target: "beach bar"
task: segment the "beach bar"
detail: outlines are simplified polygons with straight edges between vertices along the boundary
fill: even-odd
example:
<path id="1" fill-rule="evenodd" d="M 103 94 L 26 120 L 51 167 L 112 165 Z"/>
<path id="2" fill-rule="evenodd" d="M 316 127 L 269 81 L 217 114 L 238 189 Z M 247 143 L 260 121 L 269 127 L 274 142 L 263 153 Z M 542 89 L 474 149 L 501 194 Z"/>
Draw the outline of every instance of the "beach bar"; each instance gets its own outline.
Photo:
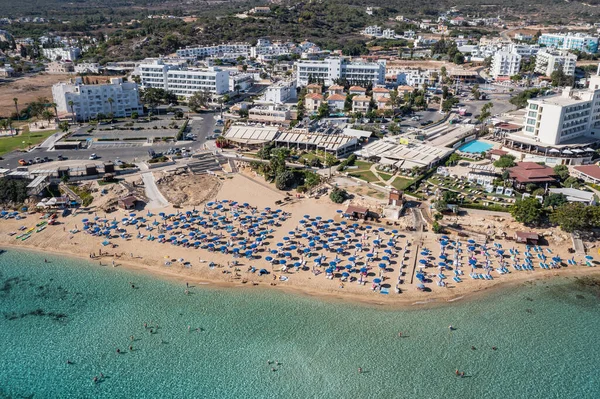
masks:
<path id="1" fill-rule="evenodd" d="M 518 243 L 524 243 L 530 245 L 538 245 L 539 239 L 539 235 L 535 233 L 529 232 L 522 232 L 520 231 L 515 233 L 515 241 Z"/>

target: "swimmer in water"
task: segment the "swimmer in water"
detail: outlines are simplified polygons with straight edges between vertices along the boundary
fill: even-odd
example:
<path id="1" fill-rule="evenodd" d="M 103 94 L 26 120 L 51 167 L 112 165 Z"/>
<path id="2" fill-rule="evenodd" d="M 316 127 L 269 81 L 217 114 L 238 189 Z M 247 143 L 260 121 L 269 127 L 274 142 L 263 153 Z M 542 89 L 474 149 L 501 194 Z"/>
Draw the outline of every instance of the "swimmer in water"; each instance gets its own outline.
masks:
<path id="1" fill-rule="evenodd" d="M 120 349 L 117 348 L 116 351 L 117 354 L 120 354 Z"/>
<path id="2" fill-rule="evenodd" d="M 134 341 L 134 336 L 132 336 L 134 335 L 130 336 L 130 340 L 133 341 Z"/>
<path id="3" fill-rule="evenodd" d="M 360 366 L 358 369 L 358 373 L 362 373 L 362 369 Z"/>
<path id="4" fill-rule="evenodd" d="M 70 360 L 68 358 L 66 362 L 68 365 L 72 364 Z"/>
<path id="5" fill-rule="evenodd" d="M 456 369 L 455 373 L 458 377 L 460 374 L 460 373 L 458 369 Z"/>
<path id="6" fill-rule="evenodd" d="M 98 382 L 98 378 L 96 375 L 93 379 L 93 382 L 96 384 Z"/>
<path id="7" fill-rule="evenodd" d="M 495 346 L 492 347 L 493 350 L 497 350 L 497 347 Z"/>
<path id="8" fill-rule="evenodd" d="M 133 351 L 133 346 L 129 346 L 129 351 Z"/>
<path id="9" fill-rule="evenodd" d="M 463 372 L 460 373 L 461 378 L 465 376 L 465 373 Z"/>
<path id="10" fill-rule="evenodd" d="M 471 346 L 472 351 L 473 350 L 475 350 L 477 349 L 473 346 Z"/>

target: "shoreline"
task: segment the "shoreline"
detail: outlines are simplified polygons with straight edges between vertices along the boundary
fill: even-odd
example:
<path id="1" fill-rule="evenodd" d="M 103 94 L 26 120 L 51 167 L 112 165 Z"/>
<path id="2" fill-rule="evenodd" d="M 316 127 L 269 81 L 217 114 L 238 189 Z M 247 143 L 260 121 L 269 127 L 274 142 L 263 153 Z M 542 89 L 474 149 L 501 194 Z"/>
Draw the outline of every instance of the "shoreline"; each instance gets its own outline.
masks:
<path id="1" fill-rule="evenodd" d="M 218 288 L 236 289 L 240 288 L 264 290 L 270 289 L 336 303 L 347 303 L 393 309 L 417 309 L 462 303 L 505 288 L 558 276 L 600 275 L 600 269 L 583 266 L 563 266 L 558 269 L 545 270 L 536 265 L 535 271 L 516 271 L 494 276 L 493 280 L 468 278 L 467 269 L 461 283 L 447 278 L 445 286 L 436 285 L 435 263 L 440 253 L 437 234 L 409 232 L 398 226 L 397 246 L 404 250 L 390 261 L 382 285 L 389 287 L 387 296 L 371 289 L 371 283 L 377 276 L 378 269 L 373 265 L 367 285 L 341 281 L 338 277 L 330 280 L 324 274 L 316 275 L 309 271 L 283 271 L 281 266 L 267 260 L 268 249 L 285 240 L 286 234 L 299 226 L 305 215 L 333 217 L 339 212 L 340 206 L 331 202 L 328 198 L 312 199 L 295 199 L 278 207 L 289 215 L 267 237 L 264 246 L 253 259 L 240 257 L 236 259 L 226 253 L 134 238 L 138 230 L 128 227 L 129 238 L 112 237 L 112 246 L 102 246 L 103 238 L 82 232 L 70 233 L 81 228 L 82 219 L 96 216 L 116 220 L 129 217 L 129 211 L 119 210 L 108 215 L 88 209 L 58 219 L 59 223 L 32 234 L 26 241 L 16 240 L 8 232 L 18 232 L 22 226 L 33 226 L 41 220 L 40 214 L 28 214 L 25 219 L 0 219 L 0 246 L 71 257 L 89 262 L 106 262 L 106 267 L 111 267 L 111 259 L 129 270 L 182 283 L 188 282 Z M 257 208 L 274 207 L 281 199 L 281 195 L 243 176 L 235 175 L 230 179 L 226 179 L 212 201 L 225 198 L 242 203 L 249 199 L 247 193 L 252 193 L 251 202 Z M 417 291 L 418 280 L 415 276 L 415 270 L 423 249 L 429 252 L 430 265 L 423 270 L 428 276 L 427 292 Z M 566 259 L 571 258 L 565 247 L 553 246 L 553 253 Z M 152 210 L 156 215 L 160 212 L 173 213 L 181 210 L 168 207 Z M 515 246 L 514 242 L 495 240 L 507 249 Z M 97 254 L 99 250 L 105 253 L 103 257 L 90 258 L 89 254 Z M 394 288 L 396 277 L 401 294 L 396 294 Z M 263 268 L 269 271 L 265 276 L 257 272 Z M 464 253 L 461 258 L 466 266 L 467 261 Z M 215 267 L 209 268 L 209 262 L 215 262 Z M 232 259 L 240 263 L 230 266 Z M 286 281 L 279 281 L 281 276 L 287 277 Z M 175 234 L 182 235 L 187 233 L 183 230 Z M 521 252 L 525 247 L 517 246 Z M 249 272 L 252 267 L 257 273 Z M 366 256 L 362 251 L 359 257 Z"/>
<path id="2" fill-rule="evenodd" d="M 118 258 L 119 262 L 115 268 L 123 268 L 129 271 L 143 274 L 147 277 L 156 278 L 162 278 L 168 281 L 186 282 L 195 283 L 202 286 L 218 289 L 234 289 L 275 290 L 283 293 L 325 301 L 331 303 L 340 303 L 394 310 L 415 310 L 442 307 L 474 300 L 493 294 L 503 289 L 516 289 L 523 284 L 543 282 L 552 278 L 569 278 L 600 274 L 600 269 L 593 268 L 569 269 L 554 270 L 552 274 L 536 275 L 538 276 L 524 275 L 505 281 L 498 280 L 493 284 L 483 288 L 467 292 L 462 292 L 455 295 L 436 295 L 417 297 L 413 295 L 403 298 L 404 293 L 391 295 L 386 298 L 360 295 L 341 291 L 331 292 L 303 286 L 285 286 L 281 284 L 274 286 L 263 284 L 254 285 L 235 282 L 209 279 L 196 275 L 184 275 L 166 268 L 152 267 L 139 262 L 132 261 L 127 258 Z M 4 243 L 0 244 L 8 249 L 27 251 L 41 254 L 48 251 L 54 256 L 66 256 L 70 258 L 83 260 L 93 264 L 95 261 L 73 252 L 56 250 L 49 248 L 42 249 L 33 245 Z M 99 267 L 112 267 L 109 263 Z"/>

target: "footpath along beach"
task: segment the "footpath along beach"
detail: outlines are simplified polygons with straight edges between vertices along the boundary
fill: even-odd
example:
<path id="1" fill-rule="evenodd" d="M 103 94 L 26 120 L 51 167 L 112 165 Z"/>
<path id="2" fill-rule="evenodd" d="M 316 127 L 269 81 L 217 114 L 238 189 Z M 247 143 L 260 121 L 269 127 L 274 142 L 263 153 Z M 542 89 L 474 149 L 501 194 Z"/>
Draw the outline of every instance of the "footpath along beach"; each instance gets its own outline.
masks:
<path id="1" fill-rule="evenodd" d="M 304 199 L 279 207 L 273 204 L 283 196 L 244 177 L 237 176 L 225 182 L 214 199 L 203 206 L 187 209 L 168 208 L 150 211 L 119 211 L 108 214 L 90 212 L 60 217 L 56 225 L 48 225 L 38 214 L 0 219 L 0 244 L 87 258 L 104 267 L 131 267 L 159 275 L 191 282 L 209 282 L 216 285 L 269 287 L 314 295 L 371 303 L 398 305 L 448 302 L 504 285 L 561 275 L 577 276 L 598 273 L 594 256 L 575 256 L 546 248 L 500 241 L 492 243 L 478 242 L 473 239 L 403 231 L 393 227 L 352 220 L 335 204 L 326 199 Z"/>

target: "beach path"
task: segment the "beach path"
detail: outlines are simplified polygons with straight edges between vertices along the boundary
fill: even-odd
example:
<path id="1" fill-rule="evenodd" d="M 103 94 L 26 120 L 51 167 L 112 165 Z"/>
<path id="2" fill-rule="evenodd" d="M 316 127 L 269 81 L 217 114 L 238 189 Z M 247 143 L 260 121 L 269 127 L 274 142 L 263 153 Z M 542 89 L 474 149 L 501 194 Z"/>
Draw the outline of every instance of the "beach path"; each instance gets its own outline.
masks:
<path id="1" fill-rule="evenodd" d="M 169 202 L 165 198 L 159 190 L 156 184 L 152 171 L 148 170 L 147 166 L 143 164 L 137 164 L 141 171 L 145 171 L 141 175 L 144 185 L 146 197 L 148 198 L 147 209 L 153 209 L 162 208 L 168 206 Z"/>

